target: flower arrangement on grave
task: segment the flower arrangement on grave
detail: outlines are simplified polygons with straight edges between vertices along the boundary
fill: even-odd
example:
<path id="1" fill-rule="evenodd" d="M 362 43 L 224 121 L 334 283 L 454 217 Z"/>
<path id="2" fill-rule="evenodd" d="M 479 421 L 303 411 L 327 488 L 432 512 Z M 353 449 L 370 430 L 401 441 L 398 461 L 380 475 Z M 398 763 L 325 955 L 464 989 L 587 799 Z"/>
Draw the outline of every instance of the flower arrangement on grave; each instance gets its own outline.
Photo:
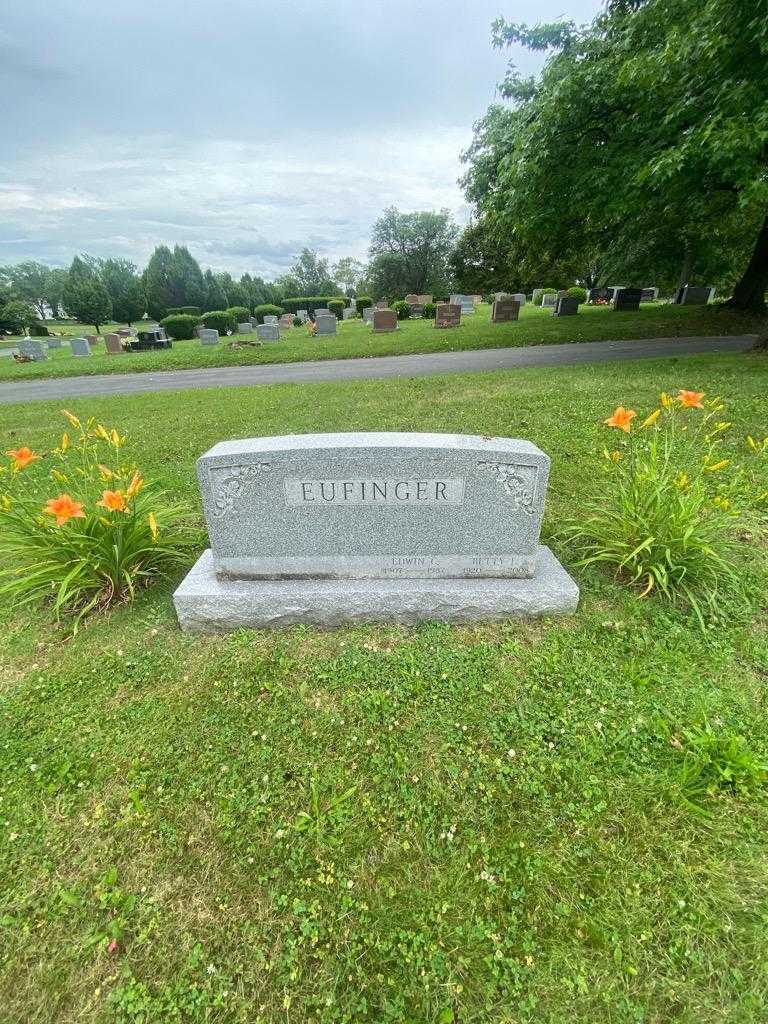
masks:
<path id="1" fill-rule="evenodd" d="M 56 449 L 40 453 L 25 445 L 6 451 L 6 463 L 0 467 L 0 596 L 21 605 L 37 603 L 50 605 L 57 622 L 65 615 L 73 620 L 74 629 L 88 612 L 132 600 L 138 590 L 165 576 L 183 562 L 189 538 L 182 507 L 171 503 L 155 481 L 147 480 L 136 465 L 125 457 L 126 438 L 91 418 L 84 423 L 67 410 L 62 412 L 71 429 L 64 432 Z"/>
<path id="2" fill-rule="evenodd" d="M 619 434 L 618 444 L 603 449 L 602 456 L 607 479 L 599 494 L 560 533 L 578 554 L 582 566 L 601 564 L 611 567 L 620 579 L 636 590 L 640 597 L 657 594 L 671 602 L 691 606 L 703 627 L 705 613 L 718 614 L 727 598 L 745 595 L 745 574 L 738 569 L 737 522 L 742 530 L 761 529 L 768 500 L 768 437 L 758 441 L 749 435 L 743 445 L 729 439 L 733 424 L 725 419 L 725 406 L 720 398 L 705 399 L 705 392 L 681 389 L 675 398 L 662 392 L 659 405 L 640 421 L 636 410 L 619 406 L 603 422 L 604 427 Z"/>

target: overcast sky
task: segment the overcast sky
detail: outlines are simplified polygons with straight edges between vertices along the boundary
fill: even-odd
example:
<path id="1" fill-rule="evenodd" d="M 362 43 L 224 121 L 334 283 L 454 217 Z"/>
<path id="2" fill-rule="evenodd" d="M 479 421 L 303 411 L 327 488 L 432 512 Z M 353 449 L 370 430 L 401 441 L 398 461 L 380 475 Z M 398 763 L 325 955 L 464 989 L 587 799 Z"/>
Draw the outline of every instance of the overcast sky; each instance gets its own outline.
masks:
<path id="1" fill-rule="evenodd" d="M 186 244 L 204 267 L 273 277 L 287 269 L 305 244 L 333 260 L 346 254 L 364 257 L 373 220 L 390 204 L 405 210 L 448 207 L 463 224 L 469 215 L 456 181 L 461 171 L 459 153 L 470 142 L 472 126 L 493 100 L 510 54 L 524 71 L 537 69 L 540 59 L 523 51 L 504 53 L 490 48 L 490 24 L 499 13 L 515 21 L 544 21 L 563 16 L 587 22 L 602 5 L 600 0 L 283 0 L 6 0 L 0 31 L 0 93 L 5 98 L 0 176 L 0 264 L 29 259 L 65 266 L 77 252 L 125 256 L 142 266 L 157 243 Z"/>

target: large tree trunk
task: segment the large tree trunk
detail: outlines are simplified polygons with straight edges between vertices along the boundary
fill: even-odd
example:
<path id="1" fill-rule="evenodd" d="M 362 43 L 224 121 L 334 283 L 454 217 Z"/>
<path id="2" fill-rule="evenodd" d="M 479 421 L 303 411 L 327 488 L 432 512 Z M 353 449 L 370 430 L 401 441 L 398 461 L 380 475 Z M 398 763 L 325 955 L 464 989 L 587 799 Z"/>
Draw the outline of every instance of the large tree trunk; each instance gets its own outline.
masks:
<path id="1" fill-rule="evenodd" d="M 759 233 L 750 261 L 741 278 L 735 287 L 733 294 L 727 305 L 733 308 L 758 312 L 766 312 L 765 294 L 768 287 L 768 216 L 766 216 Z"/>
<path id="2" fill-rule="evenodd" d="M 693 256 L 690 248 L 686 247 L 679 277 L 678 287 L 682 288 L 689 283 L 692 269 Z"/>

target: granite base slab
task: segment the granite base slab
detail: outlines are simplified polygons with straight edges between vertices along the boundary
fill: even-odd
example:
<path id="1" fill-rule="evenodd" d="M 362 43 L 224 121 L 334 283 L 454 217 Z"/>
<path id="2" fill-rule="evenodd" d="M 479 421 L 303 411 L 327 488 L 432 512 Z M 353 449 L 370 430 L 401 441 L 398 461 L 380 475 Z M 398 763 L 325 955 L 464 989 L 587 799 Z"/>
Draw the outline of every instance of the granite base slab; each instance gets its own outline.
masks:
<path id="1" fill-rule="evenodd" d="M 207 549 L 177 589 L 173 599 L 182 631 L 205 633 L 227 632 L 243 628 L 282 628 L 301 623 L 332 629 L 351 622 L 392 622 L 412 625 L 424 621 L 459 623 L 562 614 L 576 611 L 580 589 L 547 546 L 538 546 L 536 572 L 532 579 L 455 579 L 221 580 L 216 576 L 211 551 Z"/>

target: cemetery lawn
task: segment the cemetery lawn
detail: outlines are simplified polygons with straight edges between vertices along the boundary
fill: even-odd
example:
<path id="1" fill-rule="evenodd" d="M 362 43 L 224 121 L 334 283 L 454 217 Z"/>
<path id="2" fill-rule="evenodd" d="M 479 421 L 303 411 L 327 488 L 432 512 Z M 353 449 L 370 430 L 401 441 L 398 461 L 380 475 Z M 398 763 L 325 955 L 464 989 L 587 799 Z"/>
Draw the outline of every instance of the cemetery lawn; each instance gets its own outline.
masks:
<path id="1" fill-rule="evenodd" d="M 686 307 L 646 303 L 636 313 L 616 313 L 606 307 L 581 306 L 577 316 L 556 318 L 547 310 L 526 304 L 517 323 L 491 324 L 489 305 L 480 305 L 474 315 L 464 317 L 458 329 L 436 330 L 431 320 L 402 321 L 397 332 L 376 335 L 360 320 L 339 323 L 337 337 L 312 339 L 304 326 L 286 331 L 279 343 L 266 342 L 257 347 L 229 348 L 233 336 L 214 347 L 202 347 L 197 339 L 173 342 L 173 349 L 113 355 L 107 355 L 101 340 L 90 357 L 73 357 L 65 338 L 62 348 L 51 350 L 46 361 L 17 365 L 10 356 L 0 357 L 0 379 L 67 377 L 72 376 L 307 361 L 548 344 L 686 336 L 710 336 L 759 333 L 767 328 L 766 320 L 755 315 L 737 313 L 715 305 Z M 93 329 L 67 322 L 59 330 L 75 337 Z M 0 348 L 13 347 L 14 341 L 0 341 Z M 243 340 L 255 340 L 255 334 L 236 336 Z"/>
<path id="2" fill-rule="evenodd" d="M 309 629 L 196 638 L 177 631 L 168 589 L 157 589 L 66 639 L 40 614 L 2 607 L 0 638 L 0 1019 L 11 1022 L 124 1022 L 494 1024 L 761 1022 L 768 1006 L 768 807 L 763 776 L 747 777 L 744 758 L 768 762 L 768 554 L 764 521 L 743 526 L 743 565 L 756 593 L 753 611 L 736 608 L 704 634 L 685 612 L 629 596 L 604 573 L 576 571 L 583 597 L 579 612 L 567 619 L 460 627 L 356 627 L 325 634 Z M 219 439 L 271 433 L 361 429 L 454 431 L 529 437 L 553 457 L 544 539 L 604 483 L 599 455 L 607 439 L 601 420 L 619 404 L 650 412 L 661 389 L 692 388 L 723 396 L 740 433 L 767 434 L 768 357 L 748 354 L 418 379 L 181 392 L 71 402 L 71 410 L 127 432 L 142 468 L 185 499 L 202 527 L 193 460 Z M 0 448 L 53 445 L 62 430 L 58 402 L 0 407 Z"/>

